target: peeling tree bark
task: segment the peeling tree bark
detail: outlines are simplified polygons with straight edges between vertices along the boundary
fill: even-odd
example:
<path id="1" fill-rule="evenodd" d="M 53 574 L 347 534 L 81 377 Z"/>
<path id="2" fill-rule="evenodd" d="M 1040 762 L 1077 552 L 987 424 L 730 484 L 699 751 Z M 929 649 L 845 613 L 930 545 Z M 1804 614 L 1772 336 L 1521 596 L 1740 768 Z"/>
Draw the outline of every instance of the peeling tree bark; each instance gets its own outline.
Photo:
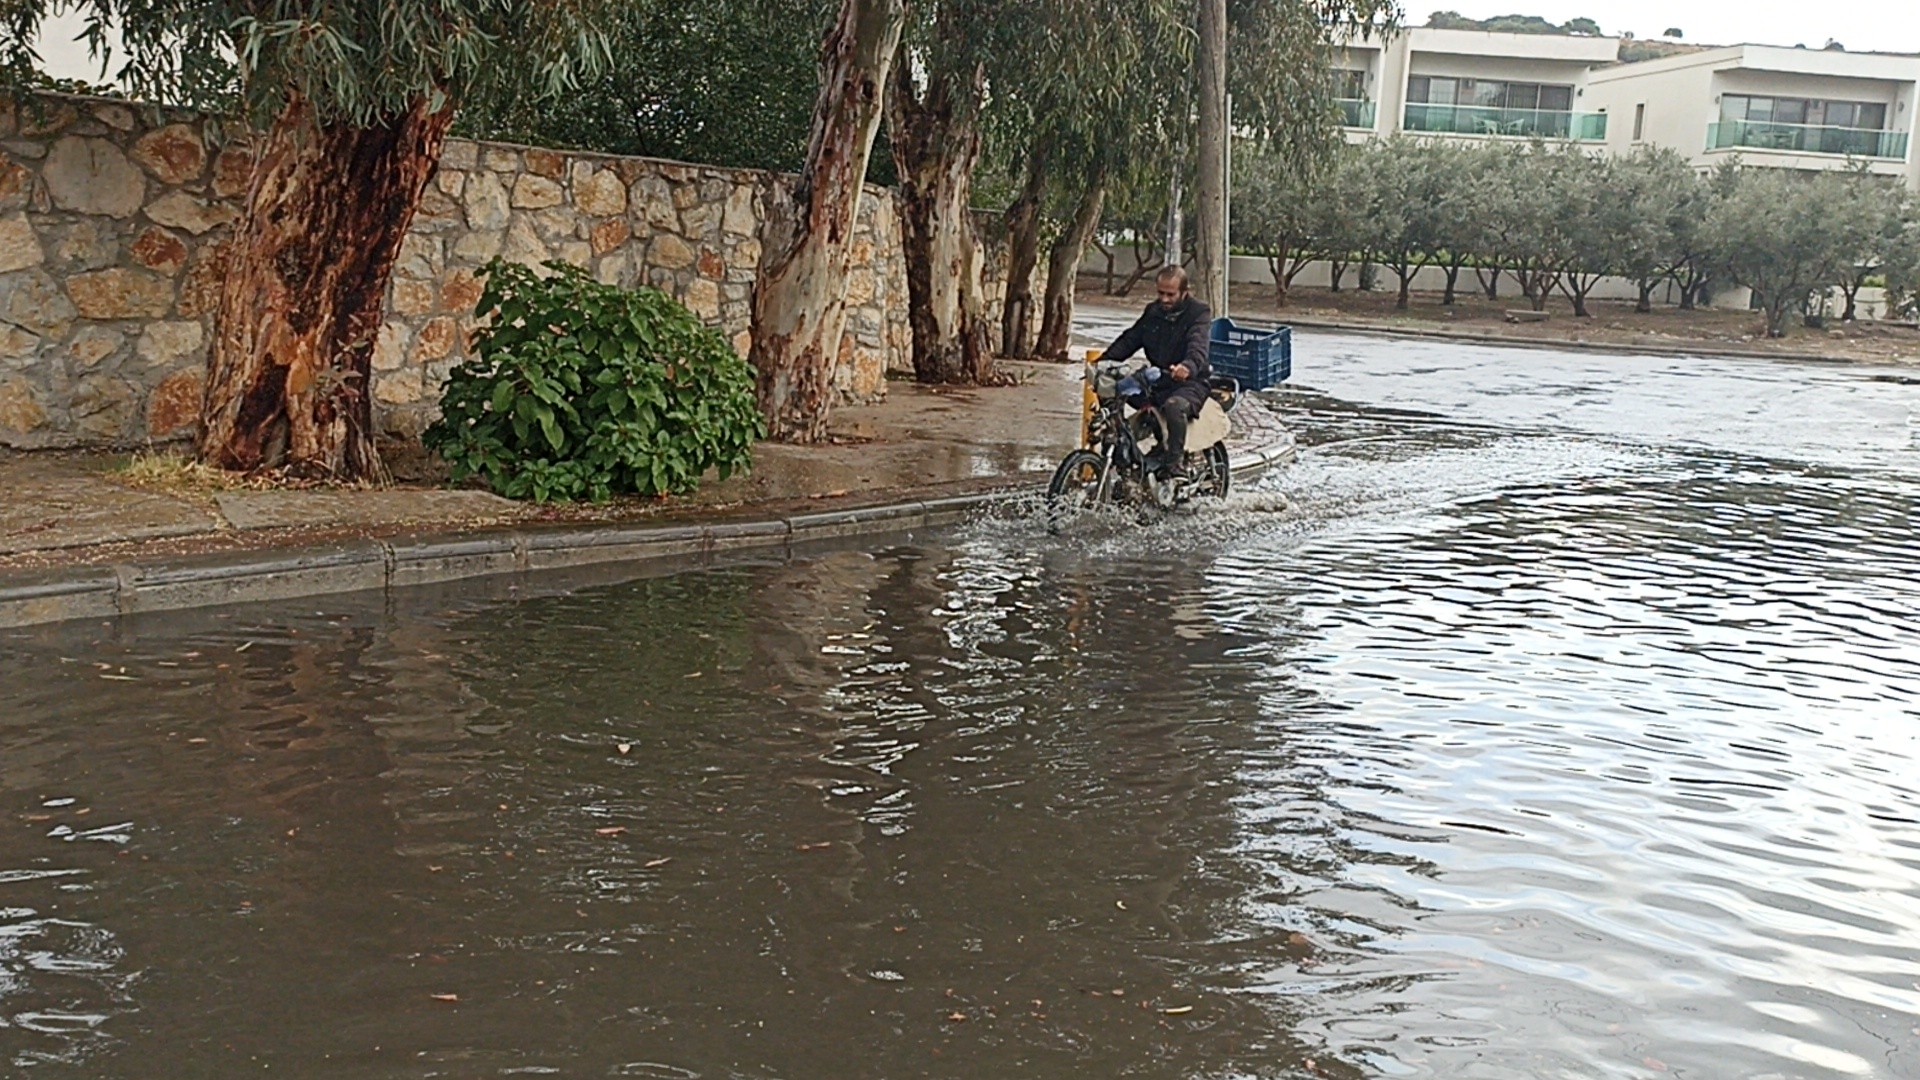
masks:
<path id="1" fill-rule="evenodd" d="M 250 183 L 247 212 L 237 232 L 221 293 L 204 399 L 200 454 L 211 465 L 240 470 L 286 466 L 304 476 L 373 479 L 383 472 L 372 437 L 371 360 L 393 267 L 427 181 L 437 166 L 453 110 L 430 111 L 424 99 L 408 112 L 369 128 L 319 120 L 309 105 L 295 98 L 260 141 Z"/>
<path id="2" fill-rule="evenodd" d="M 1053 244 L 1049 259 L 1049 276 L 1044 296 L 1043 321 L 1034 352 L 1037 357 L 1065 359 L 1072 328 L 1075 283 L 1082 254 L 1100 222 L 1106 191 L 1106 178 L 1102 173 L 1091 180 L 1079 200 L 1069 227 Z"/>
<path id="3" fill-rule="evenodd" d="M 753 294 L 752 361 L 757 373 L 757 392 L 772 437 L 783 441 L 816 442 L 826 437 L 833 365 L 839 358 L 845 326 L 845 290 L 853 233 L 874 137 L 884 108 L 884 92 L 904 24 L 904 0 L 844 0 L 836 23 L 822 46 L 822 82 L 804 173 L 793 198 L 790 234 L 777 244 L 770 243 Z"/>
<path id="4" fill-rule="evenodd" d="M 987 377 L 992 363 L 983 300 L 984 254 L 971 217 L 971 177 L 982 147 L 975 111 L 985 80 L 984 69 L 976 69 L 969 83 L 958 86 L 949 74 L 934 73 L 924 93 L 918 92 L 910 65 L 896 58 L 889 97 L 889 125 L 894 159 L 899 175 L 899 206 L 916 379 L 924 383 L 977 384 Z"/>
<path id="5" fill-rule="evenodd" d="M 1008 271 L 1002 317 L 1002 355 L 1023 359 L 1031 354 L 1034 328 L 1034 307 L 1033 278 L 1038 265 L 1043 217 L 1043 201 L 1048 179 L 1048 158 L 1043 148 L 1036 146 L 1029 155 L 1026 176 L 1021 193 L 1006 213 Z"/>

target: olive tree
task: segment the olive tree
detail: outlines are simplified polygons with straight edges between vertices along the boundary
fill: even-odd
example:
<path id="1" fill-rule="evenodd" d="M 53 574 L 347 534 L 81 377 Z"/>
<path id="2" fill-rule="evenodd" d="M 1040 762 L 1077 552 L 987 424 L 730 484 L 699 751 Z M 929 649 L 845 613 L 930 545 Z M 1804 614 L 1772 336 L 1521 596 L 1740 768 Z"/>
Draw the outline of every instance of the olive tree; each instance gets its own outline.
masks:
<path id="1" fill-rule="evenodd" d="M 1706 226 L 1722 272 L 1732 281 L 1751 290 L 1765 317 L 1766 333 L 1772 337 L 1784 337 L 1788 315 L 1803 305 L 1816 289 L 1826 289 L 1839 279 L 1842 267 L 1855 255 L 1850 241 L 1838 227 L 1840 216 L 1849 212 L 1845 177 L 1830 172 L 1807 177 L 1772 169 L 1742 169 L 1730 191 L 1714 205 Z"/>

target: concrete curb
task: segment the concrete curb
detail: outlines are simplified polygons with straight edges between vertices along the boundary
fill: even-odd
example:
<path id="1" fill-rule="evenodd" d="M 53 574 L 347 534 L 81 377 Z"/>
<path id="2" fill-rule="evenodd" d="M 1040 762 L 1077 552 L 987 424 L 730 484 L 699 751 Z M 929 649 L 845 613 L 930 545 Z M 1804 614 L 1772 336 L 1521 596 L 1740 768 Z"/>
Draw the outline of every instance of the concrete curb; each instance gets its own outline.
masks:
<path id="1" fill-rule="evenodd" d="M 0 576 L 0 629 L 133 614 L 407 587 L 498 575 L 515 575 L 616 563 L 670 559 L 703 561 L 726 552 L 792 548 L 803 543 L 951 525 L 1039 489 L 1038 484 L 1027 483 L 991 492 L 750 521 L 687 525 L 634 525 L 527 527 L 393 541 L 355 541 L 318 548 L 254 552 Z M 1247 479 L 1294 458 L 1291 439 L 1235 455 L 1234 480 Z"/>
<path id="2" fill-rule="evenodd" d="M 1309 318 L 1285 318 L 1287 325 L 1302 329 L 1396 338 L 1442 340 L 1529 349 L 1554 349 L 1624 355 L 1642 355 L 1676 357 L 1702 357 L 1809 362 L 1844 365 L 1865 364 L 1900 364 L 1900 360 L 1871 360 L 1844 358 L 1808 352 L 1765 352 L 1702 343 L 1698 345 L 1636 344 L 1564 340 L 1551 338 L 1523 337 L 1436 328 L 1430 330 L 1392 327 Z"/>

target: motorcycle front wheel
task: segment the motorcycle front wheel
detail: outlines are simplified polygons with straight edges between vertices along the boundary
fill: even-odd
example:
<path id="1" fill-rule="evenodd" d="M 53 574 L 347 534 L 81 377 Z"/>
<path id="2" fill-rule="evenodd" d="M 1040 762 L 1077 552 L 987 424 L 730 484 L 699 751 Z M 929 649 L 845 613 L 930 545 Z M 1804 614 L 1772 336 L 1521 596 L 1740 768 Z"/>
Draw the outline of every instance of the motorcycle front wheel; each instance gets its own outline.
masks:
<path id="1" fill-rule="evenodd" d="M 1208 447 L 1204 455 L 1213 486 L 1212 495 L 1223 499 L 1228 496 L 1232 481 L 1231 467 L 1226 446 L 1221 442 Z"/>
<path id="2" fill-rule="evenodd" d="M 1096 505 L 1099 499 L 1104 462 L 1101 456 L 1087 450 L 1076 450 L 1066 456 L 1057 468 L 1049 484 L 1046 505 L 1046 522 L 1049 533 L 1058 534 L 1077 516 Z"/>

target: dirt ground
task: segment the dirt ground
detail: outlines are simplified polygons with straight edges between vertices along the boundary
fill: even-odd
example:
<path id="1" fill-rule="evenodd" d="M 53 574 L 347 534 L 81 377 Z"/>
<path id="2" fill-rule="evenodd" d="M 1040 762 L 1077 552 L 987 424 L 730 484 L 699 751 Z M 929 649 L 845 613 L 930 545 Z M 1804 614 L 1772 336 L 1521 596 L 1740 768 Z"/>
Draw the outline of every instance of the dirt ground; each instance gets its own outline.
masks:
<path id="1" fill-rule="evenodd" d="M 1590 318 L 1574 317 L 1570 302 L 1557 294 L 1548 304 L 1546 322 L 1507 322 L 1505 313 L 1527 309 L 1529 303 L 1516 293 L 1493 300 L 1462 290 L 1455 305 L 1443 308 L 1438 293 L 1414 292 L 1408 310 L 1396 311 L 1393 290 L 1362 292 L 1348 289 L 1336 294 L 1322 288 L 1294 288 L 1284 306 L 1276 305 L 1272 287 L 1252 285 L 1233 287 L 1232 314 L 1239 318 L 1260 322 L 1288 322 L 1300 326 L 1339 326 L 1448 336 L 1489 337 L 1544 344 L 1581 343 L 1668 351 L 1693 348 L 1727 353 L 1889 363 L 1920 363 L 1920 328 L 1880 322 L 1832 323 L 1825 330 L 1793 325 L 1784 339 L 1765 338 L 1763 317 L 1756 312 L 1715 309 L 1683 310 L 1657 305 L 1651 313 L 1635 313 L 1631 301 L 1589 301 Z M 1150 298 L 1148 287 L 1138 286 L 1125 298 L 1106 297 L 1096 283 L 1087 282 L 1079 296 L 1095 304 L 1145 304 Z M 1512 293 L 1511 282 L 1501 283 Z"/>

